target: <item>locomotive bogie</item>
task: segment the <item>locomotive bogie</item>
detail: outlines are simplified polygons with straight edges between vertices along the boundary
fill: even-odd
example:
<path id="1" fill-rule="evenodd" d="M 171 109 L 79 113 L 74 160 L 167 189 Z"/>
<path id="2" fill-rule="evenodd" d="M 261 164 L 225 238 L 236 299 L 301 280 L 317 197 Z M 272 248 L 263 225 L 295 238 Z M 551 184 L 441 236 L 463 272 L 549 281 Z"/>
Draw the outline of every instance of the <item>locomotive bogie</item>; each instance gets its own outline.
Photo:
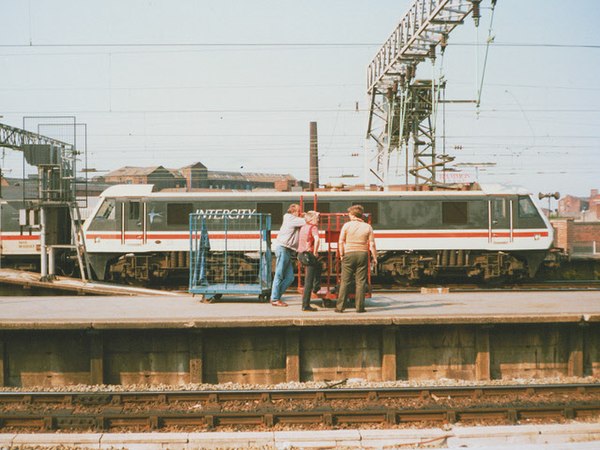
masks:
<path id="1" fill-rule="evenodd" d="M 516 256 L 503 252 L 479 252 L 460 249 L 456 250 L 441 250 L 434 252 L 418 252 L 402 253 L 394 252 L 383 257 L 377 273 L 388 277 L 397 282 L 408 282 L 428 280 L 434 280 L 439 278 L 468 279 L 474 279 L 485 282 L 501 278 L 508 278 L 516 280 L 529 276 L 527 262 L 519 260 Z"/>

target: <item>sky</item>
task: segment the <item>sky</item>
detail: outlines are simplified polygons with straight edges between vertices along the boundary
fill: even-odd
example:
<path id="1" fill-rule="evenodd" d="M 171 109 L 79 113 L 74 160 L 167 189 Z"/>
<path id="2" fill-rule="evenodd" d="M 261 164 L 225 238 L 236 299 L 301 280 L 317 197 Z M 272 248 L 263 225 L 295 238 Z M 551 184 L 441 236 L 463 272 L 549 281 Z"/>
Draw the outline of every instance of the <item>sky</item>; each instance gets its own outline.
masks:
<path id="1" fill-rule="evenodd" d="M 369 114 L 366 87 L 366 67 L 408 9 L 413 0 L 326 0 L 128 0 L 0 0 L 3 22 L 0 32 L 0 122 L 71 141 L 76 127 L 77 147 L 87 150 L 87 166 L 100 174 L 126 165 L 180 167 L 199 161 L 212 170 L 289 173 L 300 179 L 308 180 L 309 122 L 318 122 L 320 182 L 333 183 L 364 183 L 365 163 L 374 156 L 374 142 L 364 143 Z M 446 99 L 474 100 L 483 73 L 482 101 L 479 110 L 472 104 L 450 104 L 437 117 L 438 150 L 453 155 L 461 177 L 487 183 L 522 186 L 535 193 L 559 191 L 563 195 L 589 195 L 591 188 L 600 188 L 600 38 L 596 30 L 600 17 L 600 3 L 596 0 L 497 0 L 487 64 L 483 72 L 483 57 L 490 24 L 490 0 L 483 0 L 481 25 L 476 29 L 470 17 L 452 32 L 444 57 L 419 65 L 417 79 L 443 76 L 447 80 Z M 22 154 L 6 149 L 0 163 L 7 176 L 22 176 Z M 392 181 L 404 184 L 403 156 L 392 156 Z"/>

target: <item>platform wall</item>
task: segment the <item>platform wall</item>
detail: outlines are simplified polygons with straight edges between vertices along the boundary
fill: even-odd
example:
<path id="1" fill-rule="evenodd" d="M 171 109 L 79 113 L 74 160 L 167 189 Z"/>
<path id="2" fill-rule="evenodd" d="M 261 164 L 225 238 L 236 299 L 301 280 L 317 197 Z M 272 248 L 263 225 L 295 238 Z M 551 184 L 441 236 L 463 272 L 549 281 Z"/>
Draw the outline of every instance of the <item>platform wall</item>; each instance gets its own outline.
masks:
<path id="1" fill-rule="evenodd" d="M 318 381 L 360 378 L 372 381 L 453 379 L 476 380 L 600 375 L 600 323 L 538 324 L 365 326 L 275 327 L 167 330 L 163 329 L 82 331 L 78 330 L 38 331 L 34 330 L 4 331 L 0 332 L 0 385 L 12 387 L 61 386 L 76 384 L 151 384 L 224 383 L 273 384 L 291 381 Z"/>

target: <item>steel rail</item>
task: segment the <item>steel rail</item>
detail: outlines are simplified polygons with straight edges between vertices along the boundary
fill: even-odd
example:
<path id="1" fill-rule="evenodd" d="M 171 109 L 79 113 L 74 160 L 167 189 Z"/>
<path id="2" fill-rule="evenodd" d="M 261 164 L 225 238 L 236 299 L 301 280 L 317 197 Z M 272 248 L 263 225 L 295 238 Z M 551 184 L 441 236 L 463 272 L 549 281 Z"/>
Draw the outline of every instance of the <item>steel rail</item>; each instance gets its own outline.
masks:
<path id="1" fill-rule="evenodd" d="M 513 292 L 523 292 L 540 291 L 544 292 L 553 291 L 593 291 L 600 290 L 600 280 L 592 280 L 590 281 L 566 281 L 526 282 L 510 284 L 506 284 L 501 286 L 485 286 L 474 284 L 447 284 L 441 283 L 434 285 L 424 285 L 404 286 L 392 284 L 373 284 L 371 288 L 373 292 L 380 293 L 419 292 L 423 289 L 431 289 L 446 288 L 452 292 L 504 292 L 508 291 Z"/>
<path id="2" fill-rule="evenodd" d="M 28 429 L 32 431 L 68 430 L 75 431 L 95 430 L 100 431 L 131 429 L 156 430 L 174 427 L 202 427 L 210 429 L 226 426 L 257 426 L 272 427 L 276 425 L 322 425 L 331 427 L 341 425 L 372 425 L 377 424 L 396 425 L 404 423 L 425 422 L 451 423 L 473 421 L 503 421 L 514 424 L 521 420 L 542 419 L 581 419 L 600 415 L 600 402 L 589 403 L 565 404 L 555 402 L 529 405 L 486 407 L 443 407 L 432 409 L 374 408 L 357 410 L 316 408 L 311 410 L 276 411 L 271 408 L 259 408 L 254 411 L 222 411 L 217 408 L 200 412 L 151 410 L 141 413 L 125 413 L 103 412 L 83 414 L 67 411 L 58 411 L 50 413 L 0 413 L 1 430 Z"/>
<path id="3" fill-rule="evenodd" d="M 336 383 L 330 383 L 332 387 L 296 389 L 192 390 L 132 391 L 21 391 L 0 391 L 0 407 L 9 403 L 34 404 L 74 404 L 91 405 L 155 403 L 166 403 L 186 401 L 216 403 L 228 401 L 259 401 L 266 402 L 280 400 L 362 400 L 404 398 L 425 398 L 433 395 L 452 398 L 465 397 L 483 398 L 516 394 L 534 395 L 541 394 L 600 393 L 600 383 L 562 383 L 548 384 L 445 386 L 407 387 L 370 387 L 352 388 L 342 387 L 346 380 Z"/>
<path id="4" fill-rule="evenodd" d="M 600 415 L 600 401 L 592 398 L 588 401 L 571 402 L 568 398 L 575 393 L 585 395 L 600 394 L 600 384 L 576 384 L 550 384 L 483 386 L 451 386 L 384 388 L 351 388 L 230 390 L 184 391 L 86 392 L 0 392 L 0 430 L 28 429 L 33 431 L 64 430 L 154 430 L 177 427 L 203 427 L 207 429 L 230 426 L 323 425 L 331 427 L 345 424 L 360 425 L 386 424 L 391 425 L 414 422 L 446 422 L 499 420 L 514 423 L 520 420 L 561 418 L 574 419 Z M 437 405 L 419 408 L 389 407 L 384 405 L 384 400 L 444 399 L 462 399 L 473 399 L 474 405 L 461 407 Z M 512 403 L 489 406 L 490 401 L 506 399 L 507 395 L 525 395 L 528 404 Z M 536 401 L 535 395 L 563 395 L 564 401 Z M 364 401 L 361 407 L 349 408 L 347 401 Z M 251 406 L 249 411 L 226 402 L 239 402 Z M 337 407 L 334 401 L 341 401 L 342 407 Z M 277 402 L 286 404 L 287 409 L 283 409 Z M 11 411 L 13 405 L 17 411 Z"/>

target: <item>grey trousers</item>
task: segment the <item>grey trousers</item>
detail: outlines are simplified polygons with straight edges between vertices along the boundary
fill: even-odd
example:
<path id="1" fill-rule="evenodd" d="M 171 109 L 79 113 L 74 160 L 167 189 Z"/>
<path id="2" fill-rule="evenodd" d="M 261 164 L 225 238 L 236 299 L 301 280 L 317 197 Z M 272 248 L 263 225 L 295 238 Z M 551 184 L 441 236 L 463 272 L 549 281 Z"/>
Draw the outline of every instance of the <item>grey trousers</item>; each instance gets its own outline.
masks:
<path id="1" fill-rule="evenodd" d="M 336 307 L 339 310 L 344 310 L 344 303 L 348 293 L 349 287 L 354 277 L 355 291 L 355 303 L 357 312 L 365 309 L 365 292 L 367 280 L 368 266 L 368 252 L 350 252 L 345 254 L 341 264 L 341 282 Z"/>

